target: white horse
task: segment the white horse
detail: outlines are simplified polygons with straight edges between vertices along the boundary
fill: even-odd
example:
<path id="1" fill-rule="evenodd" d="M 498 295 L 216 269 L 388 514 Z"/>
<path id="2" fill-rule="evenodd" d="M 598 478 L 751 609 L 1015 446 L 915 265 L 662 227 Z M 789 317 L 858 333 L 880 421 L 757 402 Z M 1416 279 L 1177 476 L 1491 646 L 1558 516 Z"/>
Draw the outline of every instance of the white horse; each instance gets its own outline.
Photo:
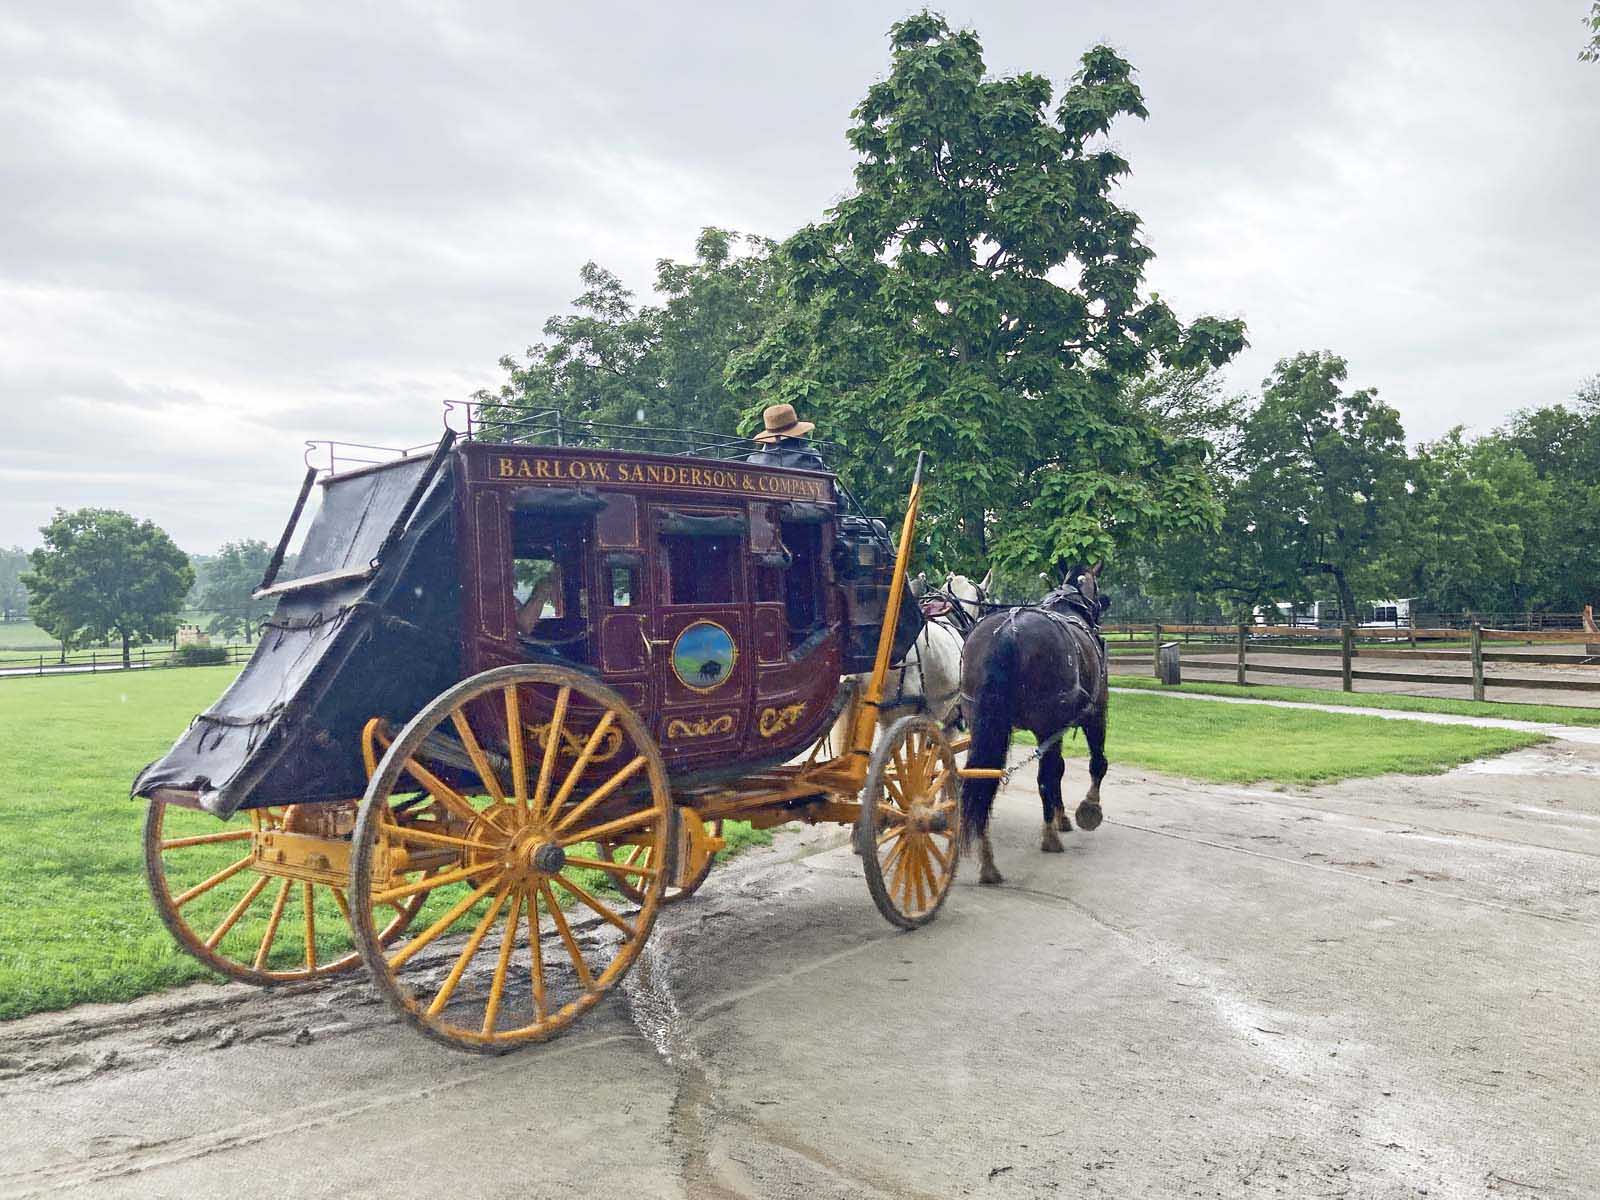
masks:
<path id="1" fill-rule="evenodd" d="M 924 712 L 948 730 L 959 720 L 961 665 L 964 631 L 980 618 L 983 595 L 991 580 L 992 571 L 979 584 L 960 574 L 950 574 L 939 589 L 925 589 L 921 599 L 942 597 L 950 602 L 951 613 L 925 618 L 923 630 L 905 657 L 902 666 L 889 670 L 879 714 L 879 730 L 908 713 Z M 850 677 L 858 688 L 865 685 L 866 675 Z"/>

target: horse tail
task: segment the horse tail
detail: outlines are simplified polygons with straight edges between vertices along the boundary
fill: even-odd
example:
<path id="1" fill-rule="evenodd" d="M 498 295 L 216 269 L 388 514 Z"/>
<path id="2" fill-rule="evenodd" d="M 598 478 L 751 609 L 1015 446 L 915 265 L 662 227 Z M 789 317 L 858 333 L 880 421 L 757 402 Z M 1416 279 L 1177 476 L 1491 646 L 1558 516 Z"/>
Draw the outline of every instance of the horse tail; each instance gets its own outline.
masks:
<path id="1" fill-rule="evenodd" d="M 977 711 L 973 724 L 967 766 L 1003 769 L 1013 727 L 1015 678 L 1017 673 L 1019 654 L 1015 632 L 1009 623 L 997 631 L 982 665 L 982 678 L 974 698 Z M 962 790 L 962 830 L 964 839 L 983 835 L 987 829 L 998 781 L 991 778 L 964 779 Z"/>

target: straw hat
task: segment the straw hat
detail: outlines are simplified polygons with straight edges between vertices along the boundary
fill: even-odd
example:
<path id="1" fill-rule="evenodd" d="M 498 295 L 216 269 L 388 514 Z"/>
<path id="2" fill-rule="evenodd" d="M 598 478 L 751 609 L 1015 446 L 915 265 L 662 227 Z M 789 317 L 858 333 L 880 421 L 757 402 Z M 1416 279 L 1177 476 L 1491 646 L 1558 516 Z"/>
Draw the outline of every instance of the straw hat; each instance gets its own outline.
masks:
<path id="1" fill-rule="evenodd" d="M 776 441 L 781 438 L 802 436 L 812 431 L 815 427 L 813 423 L 799 420 L 793 406 L 789 404 L 779 404 L 767 407 L 763 414 L 764 429 L 753 437 L 755 441 L 763 443 Z"/>

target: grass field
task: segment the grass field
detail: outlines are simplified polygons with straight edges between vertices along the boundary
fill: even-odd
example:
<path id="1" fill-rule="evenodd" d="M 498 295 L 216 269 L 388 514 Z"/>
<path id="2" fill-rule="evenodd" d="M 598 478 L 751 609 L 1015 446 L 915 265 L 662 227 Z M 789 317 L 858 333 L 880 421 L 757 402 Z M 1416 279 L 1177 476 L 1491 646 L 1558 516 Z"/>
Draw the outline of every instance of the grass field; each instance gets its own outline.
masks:
<path id="1" fill-rule="evenodd" d="M 153 911 L 142 873 L 141 831 L 145 805 L 128 799 L 128 787 L 140 767 L 162 754 L 192 718 L 220 694 L 237 669 L 221 667 L 101 676 L 0 681 L 0 877 L 8 885 L 0 914 L 0 1020 L 89 1001 L 121 1000 L 213 975 L 177 948 Z M 350 946 L 340 915 L 329 900 L 321 900 L 317 912 L 318 960 L 329 961 Z M 205 814 L 171 810 L 166 835 L 215 832 L 219 822 Z M 264 901 L 229 934 L 229 943 L 258 944 L 271 906 Z M 724 830 L 730 852 L 772 840 L 769 833 L 731 822 Z M 292 962 L 299 955 L 298 933 L 282 938 L 272 962 Z M 203 911 L 209 894 L 196 903 L 195 924 L 211 928 L 221 915 Z M 235 857 L 235 846 L 219 845 L 209 867 L 214 870 Z M 595 872 L 583 881 L 592 889 L 609 887 L 608 878 Z M 226 908 L 233 898 L 217 887 L 215 900 Z M 441 889 L 436 908 L 449 904 Z"/>
<path id="2" fill-rule="evenodd" d="M 1118 695 L 1112 699 L 1107 751 L 1113 765 L 1126 764 L 1209 782 L 1270 782 L 1305 785 L 1392 773 L 1419 774 L 1436 773 L 1475 759 L 1537 744 L 1548 739 L 1515 731 L 1388 720 L 1375 717 L 1235 705 L 1195 703 L 1157 695 Z M 1083 757 L 1088 753 L 1079 734 L 1064 743 L 1069 757 Z"/>
<path id="3" fill-rule="evenodd" d="M 139 768 L 162 753 L 191 718 L 219 695 L 234 669 L 216 667 L 95 677 L 14 680 L 0 683 L 0 878 L 6 881 L 6 902 L 0 906 L 0 1019 L 95 1000 L 122 1000 L 209 975 L 177 949 L 151 909 L 142 874 L 140 832 L 145 806 L 127 799 L 128 784 Z M 1116 696 L 1110 745 L 1112 760 L 1207 780 L 1308 782 L 1394 771 L 1431 771 L 1540 740 L 1516 733 L 1242 706 L 1202 705 L 1161 696 Z M 347 945 L 337 912 L 318 911 L 318 957 L 325 961 Z M 180 813 L 168 834 L 213 831 L 218 824 L 205 814 Z M 266 916 L 259 912 L 236 926 L 237 935 L 254 945 Z M 768 839 L 766 834 L 735 825 L 726 832 L 734 847 Z M 291 936 L 281 952 L 291 958 L 299 952 Z M 1082 738 L 1068 744 L 1069 753 L 1083 754 Z M 214 847 L 224 865 L 232 846 Z"/>
<path id="4" fill-rule="evenodd" d="M 1345 692 L 1328 689 L 1267 685 L 1240 685 L 1208 681 L 1184 683 L 1174 688 L 1165 686 L 1149 676 L 1113 675 L 1110 680 L 1112 686 L 1164 692 L 1174 691 L 1269 700 L 1280 700 L 1338 706 L 1490 717 L 1581 726 L 1600 726 L 1600 708 L 1594 708 L 1509 702 L 1487 702 L 1379 693 Z"/>

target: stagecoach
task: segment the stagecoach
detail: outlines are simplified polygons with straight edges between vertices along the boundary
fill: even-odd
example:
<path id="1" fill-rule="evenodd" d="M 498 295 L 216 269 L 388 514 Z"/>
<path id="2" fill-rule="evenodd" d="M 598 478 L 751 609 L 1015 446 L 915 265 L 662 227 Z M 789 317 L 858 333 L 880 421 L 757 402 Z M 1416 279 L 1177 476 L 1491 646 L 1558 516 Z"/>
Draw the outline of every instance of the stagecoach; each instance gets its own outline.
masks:
<path id="1" fill-rule="evenodd" d="M 363 965 L 397 1014 L 426 1035 L 462 1049 L 494 1052 L 545 1038 L 573 1022 L 621 980 L 649 937 L 661 905 L 692 893 L 708 875 L 730 818 L 764 828 L 796 820 L 851 823 L 871 896 L 886 919 L 909 929 L 934 918 L 958 866 L 957 763 L 947 735 L 927 716 L 907 715 L 877 735 L 885 675 L 915 638 L 920 620 L 905 578 L 922 486 L 920 459 L 897 545 L 882 522 L 861 514 L 832 474 L 745 462 L 750 443 L 713 435 L 564 422 L 557 416 L 457 405 L 437 446 L 349 463 L 349 450 L 319 448 L 258 594 L 277 601 L 250 662 L 229 688 L 132 787 L 148 804 L 144 846 L 151 894 L 163 921 L 186 950 L 223 975 L 263 986 L 322 977 Z"/>

